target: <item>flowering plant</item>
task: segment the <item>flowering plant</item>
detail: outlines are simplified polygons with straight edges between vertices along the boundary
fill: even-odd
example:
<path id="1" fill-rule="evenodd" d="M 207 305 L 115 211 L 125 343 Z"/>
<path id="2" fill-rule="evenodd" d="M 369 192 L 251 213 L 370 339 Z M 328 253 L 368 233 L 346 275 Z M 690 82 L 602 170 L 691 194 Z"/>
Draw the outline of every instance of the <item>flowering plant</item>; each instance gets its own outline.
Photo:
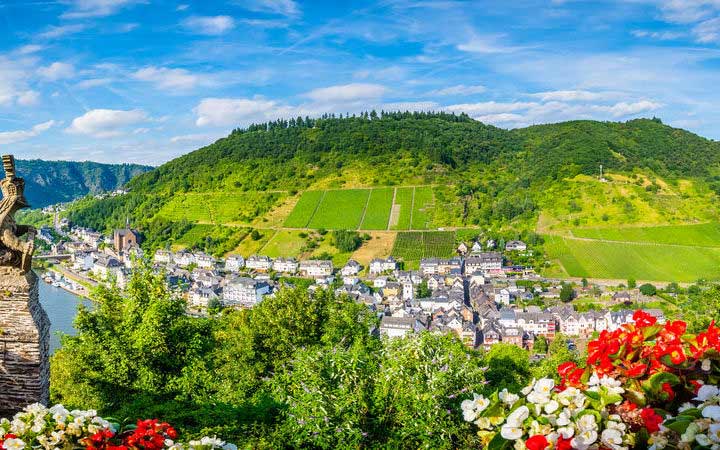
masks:
<path id="1" fill-rule="evenodd" d="M 486 398 L 475 394 L 473 399 L 462 402 L 464 420 L 477 424 L 480 437 L 489 448 L 506 448 L 512 444 L 516 449 L 620 449 L 650 445 L 655 449 L 672 447 L 681 449 L 708 448 L 720 450 L 720 392 L 716 386 L 720 379 L 720 329 L 712 322 L 707 330 L 696 335 L 686 334 L 686 322 L 675 321 L 659 324 L 656 318 L 643 311 L 635 311 L 632 322 L 612 331 L 603 331 L 597 339 L 589 342 L 586 365 L 582 368 L 573 362 L 566 362 L 558 367 L 559 384 L 548 378 L 535 381 L 521 392 L 522 397 L 503 391 Z"/>
<path id="2" fill-rule="evenodd" d="M 158 450 L 163 449 L 186 450 L 204 450 L 221 449 L 230 450 L 235 447 L 225 443 L 218 439 L 206 437 L 186 444 L 175 442 L 178 434 L 169 424 L 155 420 L 139 420 L 136 425 L 121 430 L 119 425 L 97 415 L 96 411 L 68 410 L 61 405 L 48 408 L 40 404 L 28 405 L 23 411 L 17 413 L 11 420 L 0 418 L 0 450 L 20 450 L 32 448 L 54 449 L 59 448 L 92 450 L 96 449 L 111 450 Z"/>

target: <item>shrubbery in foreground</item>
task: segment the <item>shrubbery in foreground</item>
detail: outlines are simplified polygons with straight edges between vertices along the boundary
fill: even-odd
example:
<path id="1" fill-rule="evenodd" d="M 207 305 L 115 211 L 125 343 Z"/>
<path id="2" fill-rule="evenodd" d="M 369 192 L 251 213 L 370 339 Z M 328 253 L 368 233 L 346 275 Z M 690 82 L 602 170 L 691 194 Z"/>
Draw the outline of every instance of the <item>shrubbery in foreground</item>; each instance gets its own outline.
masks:
<path id="1" fill-rule="evenodd" d="M 517 395 L 505 389 L 487 396 L 475 394 L 461 403 L 464 419 L 475 424 L 483 446 L 493 449 L 509 448 L 534 450 L 553 449 L 620 449 L 635 448 L 720 449 L 720 391 L 716 385 L 720 376 L 720 329 L 712 322 L 706 330 L 696 334 L 686 334 L 686 322 L 674 321 L 659 325 L 655 318 L 642 311 L 634 313 L 635 324 L 628 324 L 612 332 L 605 331 L 588 345 L 588 356 L 583 368 L 570 361 L 558 366 L 559 384 L 550 378 L 536 379 Z"/>

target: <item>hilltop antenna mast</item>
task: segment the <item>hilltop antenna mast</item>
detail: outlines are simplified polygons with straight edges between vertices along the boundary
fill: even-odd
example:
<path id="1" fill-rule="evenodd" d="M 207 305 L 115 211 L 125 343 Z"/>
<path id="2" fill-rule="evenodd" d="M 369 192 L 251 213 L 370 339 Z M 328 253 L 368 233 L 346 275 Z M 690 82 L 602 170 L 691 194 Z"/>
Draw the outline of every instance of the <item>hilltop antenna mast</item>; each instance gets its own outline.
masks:
<path id="1" fill-rule="evenodd" d="M 600 179 L 603 179 L 603 167 L 601 163 L 599 167 L 600 169 Z"/>

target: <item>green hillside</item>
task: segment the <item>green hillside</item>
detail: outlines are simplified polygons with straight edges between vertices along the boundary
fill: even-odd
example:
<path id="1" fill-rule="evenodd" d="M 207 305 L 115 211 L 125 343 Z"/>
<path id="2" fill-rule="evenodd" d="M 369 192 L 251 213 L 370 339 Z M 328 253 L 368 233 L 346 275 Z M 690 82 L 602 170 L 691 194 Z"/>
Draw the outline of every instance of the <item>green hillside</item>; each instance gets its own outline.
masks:
<path id="1" fill-rule="evenodd" d="M 264 238 L 255 243 L 241 243 L 236 250 L 257 250 L 269 243 L 275 253 L 286 247 L 297 253 L 297 234 L 277 231 L 300 229 L 356 229 L 364 232 L 476 228 L 479 232 L 513 235 L 535 232 L 570 240 L 577 229 L 718 223 L 717 194 L 720 190 L 720 144 L 685 131 L 669 127 L 654 119 L 639 119 L 623 123 L 576 121 L 506 131 L 468 118 L 444 113 L 373 113 L 354 117 L 299 118 L 256 125 L 234 131 L 227 137 L 130 180 L 128 195 L 102 200 L 87 199 L 77 203 L 68 215 L 74 223 L 106 230 L 122 224 L 127 216 L 148 238 L 146 246 L 183 242 L 183 235 L 199 224 L 257 229 Z M 555 254 L 549 254 L 568 273 L 569 258 Z M 581 250 L 565 245 L 563 255 L 580 255 Z M 612 271 L 588 268 L 582 273 L 610 275 Z M 643 242 L 651 238 L 639 236 L 626 240 Z M 601 164 L 605 179 L 598 179 Z M 602 243 L 606 238 L 586 237 Z M 697 275 L 709 275 L 699 267 Z"/>
<path id="2" fill-rule="evenodd" d="M 26 185 L 25 192 L 30 204 L 35 208 L 41 208 L 48 205 L 73 200 L 89 194 L 94 194 L 119 189 L 135 176 L 153 169 L 151 167 L 132 164 L 104 164 L 92 162 L 30 160 L 16 160 L 18 175 L 24 177 Z"/>

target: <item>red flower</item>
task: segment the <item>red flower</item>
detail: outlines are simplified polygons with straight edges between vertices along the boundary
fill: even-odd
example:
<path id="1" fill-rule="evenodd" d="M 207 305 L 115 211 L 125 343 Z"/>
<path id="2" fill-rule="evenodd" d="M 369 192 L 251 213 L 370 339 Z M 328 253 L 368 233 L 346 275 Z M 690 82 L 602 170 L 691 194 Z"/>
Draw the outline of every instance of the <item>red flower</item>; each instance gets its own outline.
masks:
<path id="1" fill-rule="evenodd" d="M 664 327 L 665 330 L 677 336 L 682 336 L 685 332 L 687 328 L 687 324 L 682 321 L 674 321 L 670 322 L 667 322 Z"/>
<path id="2" fill-rule="evenodd" d="M 639 363 L 634 363 L 629 365 L 625 373 L 626 376 L 632 378 L 637 378 L 643 376 L 646 372 L 648 367 L 647 364 L 642 363 L 638 362 Z"/>
<path id="3" fill-rule="evenodd" d="M 655 412 L 655 410 L 649 407 L 645 407 L 647 408 L 642 409 L 640 415 L 643 421 L 645 426 L 649 433 L 653 433 L 659 431 L 659 427 L 663 422 L 663 418 Z"/>
<path id="4" fill-rule="evenodd" d="M 543 435 L 535 435 L 526 440 L 525 445 L 528 450 L 542 450 L 546 449 L 549 445 L 547 438 Z"/>
<path id="5" fill-rule="evenodd" d="M 667 401 L 672 401 L 675 397 L 675 393 L 673 390 L 672 386 L 668 383 L 667 382 L 662 384 L 662 391 L 666 393 L 668 396 Z"/>
<path id="6" fill-rule="evenodd" d="M 571 361 L 568 361 L 559 365 L 557 370 L 559 375 L 564 378 L 572 371 L 577 368 L 577 364 Z"/>
<path id="7" fill-rule="evenodd" d="M 658 321 L 655 317 L 649 314 L 642 310 L 637 310 L 633 315 L 633 320 L 638 327 L 645 327 L 654 325 Z"/>
<path id="8" fill-rule="evenodd" d="M 572 439 L 566 439 L 561 436 L 559 436 L 555 447 L 555 450 L 569 450 L 573 449 L 571 443 Z"/>

